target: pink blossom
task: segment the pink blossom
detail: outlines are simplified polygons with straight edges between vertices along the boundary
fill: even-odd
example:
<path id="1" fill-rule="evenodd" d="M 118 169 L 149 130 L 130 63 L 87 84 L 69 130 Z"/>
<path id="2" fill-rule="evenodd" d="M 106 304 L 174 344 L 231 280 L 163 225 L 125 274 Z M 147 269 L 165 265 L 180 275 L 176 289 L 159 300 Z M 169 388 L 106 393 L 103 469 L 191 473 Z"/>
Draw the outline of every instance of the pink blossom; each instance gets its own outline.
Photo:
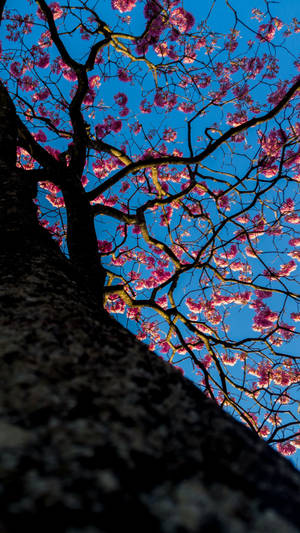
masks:
<path id="1" fill-rule="evenodd" d="M 168 342 L 164 341 L 160 343 L 160 352 L 163 353 L 168 353 L 170 349 L 170 346 Z"/>
<path id="2" fill-rule="evenodd" d="M 262 59 L 258 57 L 254 57 L 252 58 L 248 58 L 250 59 L 244 58 L 244 59 L 241 65 L 241 66 L 247 73 L 250 79 L 254 79 L 261 71 L 264 68 L 265 64 L 265 60 L 263 57 Z"/>
<path id="3" fill-rule="evenodd" d="M 126 106 L 127 102 L 128 102 L 128 98 L 126 94 L 119 92 L 114 97 L 115 102 L 120 106 L 122 107 Z"/>
<path id="4" fill-rule="evenodd" d="M 262 253 L 260 250 L 255 249 L 248 246 L 245 249 L 246 254 L 248 257 L 257 258 L 258 255 Z"/>
<path id="5" fill-rule="evenodd" d="M 254 319 L 253 326 L 252 325 L 254 331 L 258 331 L 263 332 L 263 330 L 272 327 L 272 325 L 278 318 L 278 313 L 274 312 L 271 311 L 269 307 L 265 306 L 255 315 Z"/>
<path id="6" fill-rule="evenodd" d="M 180 33 L 185 33 L 191 30 L 195 22 L 193 15 L 182 8 L 177 8 L 171 13 L 170 20 L 171 24 L 172 24 L 178 29 Z"/>
<path id="7" fill-rule="evenodd" d="M 97 138 L 102 138 L 107 134 L 105 126 L 101 124 L 97 124 L 95 127 L 95 131 Z"/>
<path id="8" fill-rule="evenodd" d="M 277 90 L 270 94 L 267 99 L 269 103 L 273 105 L 274 106 L 278 104 L 282 99 L 285 95 L 287 90 L 287 82 L 282 82 L 280 81 L 277 85 Z"/>
<path id="9" fill-rule="evenodd" d="M 229 250 L 228 250 L 220 255 L 223 257 L 227 259 L 234 259 L 236 256 L 238 252 L 238 249 L 236 245 L 231 245 Z"/>
<path id="10" fill-rule="evenodd" d="M 130 319 L 138 320 L 140 316 L 141 313 L 140 308 L 136 307 L 131 307 L 127 309 L 127 311 L 126 316 Z"/>
<path id="11" fill-rule="evenodd" d="M 199 50 L 200 49 L 203 47 L 205 47 L 207 43 L 206 44 L 206 39 L 203 35 L 202 37 L 198 38 L 195 45 L 195 49 Z"/>
<path id="12" fill-rule="evenodd" d="M 141 234 L 141 229 L 139 225 L 133 225 L 132 228 L 132 233 L 136 235 Z"/>
<path id="13" fill-rule="evenodd" d="M 280 277 L 287 277 L 289 276 L 291 272 L 295 271 L 297 268 L 297 266 L 294 260 L 292 260 L 287 263 L 282 265 L 281 266 L 281 267 L 277 274 Z"/>
<path id="14" fill-rule="evenodd" d="M 159 43 L 154 49 L 156 53 L 159 57 L 167 57 L 168 55 L 168 46 L 166 42 L 161 42 L 163 43 Z"/>
<path id="15" fill-rule="evenodd" d="M 39 48 L 47 48 L 51 46 L 52 45 L 52 41 L 50 31 L 48 30 L 43 33 L 42 34 L 38 42 Z"/>
<path id="16" fill-rule="evenodd" d="M 201 301 L 196 302 L 191 299 L 193 298 L 187 298 L 186 301 L 186 305 L 189 309 L 191 311 L 195 313 L 199 313 L 202 310 L 203 304 Z"/>
<path id="17" fill-rule="evenodd" d="M 106 240 L 98 240 L 98 250 L 102 253 L 107 253 L 111 252 L 112 248 L 112 243 Z"/>
<path id="18" fill-rule="evenodd" d="M 48 88 L 44 88 L 44 89 L 40 91 L 35 93 L 32 97 L 32 99 L 35 103 L 37 101 L 42 101 L 47 99 L 50 94 L 50 92 Z"/>
<path id="19" fill-rule="evenodd" d="M 282 336 L 285 340 L 289 340 L 293 337 L 295 328 L 295 326 L 291 326 L 285 323 L 280 323 L 280 327 L 277 331 L 278 334 Z"/>
<path id="20" fill-rule="evenodd" d="M 82 175 L 81 180 L 82 186 L 85 187 L 88 183 L 89 181 L 86 175 Z"/>
<path id="21" fill-rule="evenodd" d="M 213 257 L 214 261 L 218 267 L 224 268 L 228 266 L 228 260 L 222 259 L 221 257 L 215 256 Z"/>
<path id="22" fill-rule="evenodd" d="M 233 114 L 231 113 L 227 113 L 226 122 L 230 125 L 234 127 L 235 127 L 247 121 L 247 115 L 245 111 L 240 111 Z"/>
<path id="23" fill-rule="evenodd" d="M 290 442 L 286 442 L 284 443 L 279 443 L 277 444 L 277 448 L 280 453 L 285 456 L 289 456 L 295 454 L 297 450 L 295 446 Z"/>
<path id="24" fill-rule="evenodd" d="M 176 131 L 169 127 L 170 128 L 165 129 L 163 133 L 163 139 L 167 142 L 173 142 L 175 141 L 177 137 L 177 133 Z"/>
<path id="25" fill-rule="evenodd" d="M 183 60 L 183 63 L 188 64 L 190 64 L 194 62 L 197 56 L 191 45 L 186 45 L 185 52 Z"/>
<path id="26" fill-rule="evenodd" d="M 168 300 L 166 295 L 164 295 L 159 298 L 157 298 L 156 303 L 161 307 L 164 309 L 167 309 L 168 307 Z"/>
<path id="27" fill-rule="evenodd" d="M 161 9 L 159 2 L 151 0 L 147 0 L 147 1 L 144 7 L 144 15 L 147 20 L 154 18 L 160 13 Z"/>
<path id="28" fill-rule="evenodd" d="M 248 304 L 251 299 L 251 295 L 252 296 L 250 291 L 245 291 L 243 292 L 237 293 L 234 298 L 234 303 L 242 305 L 244 305 Z"/>
<path id="29" fill-rule="evenodd" d="M 209 86 L 211 82 L 211 78 L 208 74 L 204 73 L 199 74 L 201 75 L 197 75 L 194 80 L 198 88 L 205 88 Z"/>
<path id="30" fill-rule="evenodd" d="M 123 13 L 131 11 L 135 7 L 136 3 L 137 0 L 112 0 L 111 3 L 112 7 L 114 10 L 118 10 L 119 12 Z"/>
<path id="31" fill-rule="evenodd" d="M 270 433 L 270 429 L 266 426 L 264 425 L 259 431 L 259 435 L 262 437 L 267 437 Z"/>
<path id="32" fill-rule="evenodd" d="M 101 84 L 100 77 L 99 75 L 94 75 L 90 77 L 88 83 L 89 83 L 89 87 L 92 89 L 96 87 L 98 87 L 99 88 Z"/>
<path id="33" fill-rule="evenodd" d="M 272 296 L 272 292 L 271 291 L 267 291 L 259 289 L 255 290 L 255 296 L 256 294 L 257 298 L 262 299 L 268 298 Z"/>
<path id="34" fill-rule="evenodd" d="M 36 89 L 38 85 L 38 81 L 31 78 L 31 76 L 24 75 L 23 78 L 19 79 L 19 85 L 23 91 L 26 91 L 27 93 Z"/>
<path id="35" fill-rule="evenodd" d="M 292 320 L 296 321 L 300 321 L 300 312 L 296 313 L 291 313 L 290 317 L 291 317 Z"/>
<path id="36" fill-rule="evenodd" d="M 297 435 L 291 443 L 297 448 L 300 448 L 300 435 Z"/>
<path id="37" fill-rule="evenodd" d="M 142 125 L 138 122 L 137 122 L 133 124 L 133 132 L 136 136 L 137 135 L 141 132 L 142 128 Z"/>
<path id="38" fill-rule="evenodd" d="M 284 220 L 289 223 L 294 224 L 299 224 L 300 222 L 300 216 L 295 212 L 296 213 L 287 214 L 289 215 L 285 216 Z"/>
<path id="39" fill-rule="evenodd" d="M 233 88 L 232 91 L 236 98 L 240 100 L 246 100 L 244 99 L 248 96 L 249 90 L 249 86 L 247 83 L 241 86 L 238 85 Z"/>
<path id="40" fill-rule="evenodd" d="M 178 107 L 178 110 L 183 112 L 186 113 L 190 113 L 194 111 L 195 109 L 195 104 L 191 103 L 183 102 L 181 102 Z"/>
<path id="41" fill-rule="evenodd" d="M 107 306 L 110 312 L 118 314 L 124 314 L 126 306 L 126 305 L 122 298 L 117 295 L 111 295 L 108 300 L 108 302 Z"/>
<path id="42" fill-rule="evenodd" d="M 300 262 L 300 251 L 298 251 L 294 250 L 294 251 L 288 253 L 289 256 L 296 260 Z"/>
<path id="43" fill-rule="evenodd" d="M 36 66 L 40 67 L 41 68 L 47 68 L 49 66 L 50 62 L 50 55 L 46 53 L 43 53 L 39 58 L 36 64 Z"/>
<path id="44" fill-rule="evenodd" d="M 95 91 L 91 88 L 90 88 L 84 97 L 83 102 L 85 105 L 89 106 L 93 105 L 96 95 Z"/>
<path id="45" fill-rule="evenodd" d="M 249 217 L 246 213 L 245 215 L 241 215 L 237 217 L 236 218 L 235 220 L 240 223 L 244 224 L 248 222 L 249 222 Z"/>
<path id="46" fill-rule="evenodd" d="M 144 99 L 143 99 L 140 104 L 140 109 L 142 113 L 146 114 L 150 114 L 151 112 L 151 104 Z"/>
<path id="47" fill-rule="evenodd" d="M 23 67 L 19 62 L 15 61 L 10 64 L 10 74 L 15 77 L 18 78 L 20 78 L 24 71 Z"/>
<path id="48" fill-rule="evenodd" d="M 53 195 L 48 194 L 47 193 L 46 198 L 51 204 L 52 205 L 57 208 L 61 208 L 65 207 L 65 203 L 63 197 L 57 197 Z"/>
<path id="49" fill-rule="evenodd" d="M 295 165 L 299 165 L 300 163 L 300 149 L 296 152 L 292 150 L 287 150 L 286 154 L 287 158 L 284 164 L 285 168 L 289 168 Z"/>
<path id="50" fill-rule="evenodd" d="M 126 106 L 122 108 L 119 114 L 120 114 L 121 117 L 124 117 L 128 115 L 129 114 L 129 110 Z"/>
<path id="51" fill-rule="evenodd" d="M 238 43 L 236 39 L 232 36 L 230 36 L 228 40 L 225 43 L 224 48 L 230 52 L 234 52 L 236 49 L 238 45 Z"/>
<path id="52" fill-rule="evenodd" d="M 230 203 L 227 195 L 222 194 L 222 195 L 218 197 L 217 202 L 217 204 L 218 206 L 226 211 L 230 211 L 231 209 Z"/>
<path id="53" fill-rule="evenodd" d="M 62 17 L 63 15 L 63 10 L 59 4 L 58 2 L 53 2 L 49 4 L 49 8 L 51 9 L 54 20 L 56 20 Z M 37 10 L 37 15 L 41 20 L 45 20 L 45 16 L 40 7 Z"/>
<path id="54" fill-rule="evenodd" d="M 270 235 L 277 236 L 282 234 L 282 227 L 278 224 L 280 223 L 275 223 L 275 224 L 267 229 L 267 234 Z"/>
<path id="55" fill-rule="evenodd" d="M 245 264 L 240 261 L 235 261 L 230 264 L 230 266 L 231 270 L 235 271 L 239 271 L 243 272 L 245 268 Z"/>
<path id="56" fill-rule="evenodd" d="M 118 75 L 119 80 L 124 82 L 128 82 L 132 80 L 132 75 L 128 74 L 127 70 L 126 70 L 123 68 L 119 68 L 117 73 Z"/>
<path id="57" fill-rule="evenodd" d="M 52 156 L 53 157 L 57 160 L 59 160 L 60 152 L 59 150 L 52 148 L 54 147 L 49 146 L 45 146 L 45 148 Z"/>
<path id="58" fill-rule="evenodd" d="M 266 41 L 270 42 L 274 37 L 276 30 L 276 28 L 271 24 L 262 24 L 258 29 L 257 38 L 261 41 Z"/>
<path id="59" fill-rule="evenodd" d="M 77 77 L 76 72 L 69 68 L 67 68 L 63 70 L 63 77 L 68 81 L 76 81 L 77 79 Z"/>
<path id="60" fill-rule="evenodd" d="M 154 104 L 159 107 L 164 108 L 165 108 L 169 111 L 171 111 L 175 106 L 177 102 L 177 98 L 175 94 L 172 94 L 167 91 L 164 92 L 162 88 L 158 89 L 157 90 L 154 99 Z"/>
<path id="61" fill-rule="evenodd" d="M 227 354 L 221 354 L 221 357 L 224 364 L 230 366 L 234 366 L 236 364 L 237 360 L 238 359 L 234 356 L 230 356 Z"/>
<path id="62" fill-rule="evenodd" d="M 117 120 L 113 122 L 111 127 L 112 131 L 114 131 L 116 133 L 120 132 L 122 128 L 122 124 L 121 120 Z"/>
<path id="63" fill-rule="evenodd" d="M 291 212 L 295 210 L 294 209 L 295 205 L 294 202 L 291 198 L 287 198 L 287 199 L 282 205 L 280 209 L 280 211 L 282 214 L 286 214 Z"/>
<path id="64" fill-rule="evenodd" d="M 38 132 L 34 134 L 34 137 L 37 142 L 45 142 L 47 141 L 47 137 L 44 132 L 45 131 L 39 130 L 38 131 Z"/>
<path id="65" fill-rule="evenodd" d="M 264 233 L 265 225 L 265 220 L 263 216 L 259 214 L 257 215 L 255 215 L 252 220 L 253 224 L 253 230 L 251 231 L 251 235 L 256 237 Z"/>
<path id="66" fill-rule="evenodd" d="M 126 192 L 130 187 L 130 184 L 126 181 L 124 181 L 120 189 L 120 193 L 122 193 L 122 194 Z"/>

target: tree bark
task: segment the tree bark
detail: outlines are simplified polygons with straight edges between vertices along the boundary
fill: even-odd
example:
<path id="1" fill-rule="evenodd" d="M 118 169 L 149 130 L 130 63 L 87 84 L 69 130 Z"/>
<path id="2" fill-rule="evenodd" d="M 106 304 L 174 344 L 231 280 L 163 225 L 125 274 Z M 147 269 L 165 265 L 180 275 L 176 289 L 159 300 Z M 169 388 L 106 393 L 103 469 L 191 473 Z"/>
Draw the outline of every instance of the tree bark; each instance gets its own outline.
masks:
<path id="1" fill-rule="evenodd" d="M 33 191 L 24 174 L 15 170 L 11 155 L 14 140 L 12 137 L 9 157 L 2 153 L 0 202 L 2 242 L 0 300 L 1 319 L 0 458 L 0 533 L 16 533 L 22 531 L 68 533 L 115 533 L 121 529 L 148 533 L 295 532 L 300 530 L 300 476 L 293 466 L 242 425 L 228 416 L 177 371 L 148 350 L 127 331 L 101 311 L 47 232 L 38 225 L 32 197 Z"/>

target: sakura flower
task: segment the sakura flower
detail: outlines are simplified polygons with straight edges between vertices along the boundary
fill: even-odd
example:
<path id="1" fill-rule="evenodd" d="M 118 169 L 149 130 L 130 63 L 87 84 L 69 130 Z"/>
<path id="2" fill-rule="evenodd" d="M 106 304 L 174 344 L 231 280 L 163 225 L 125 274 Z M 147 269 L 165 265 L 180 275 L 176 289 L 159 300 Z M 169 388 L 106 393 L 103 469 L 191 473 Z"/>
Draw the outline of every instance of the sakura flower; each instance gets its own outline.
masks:
<path id="1" fill-rule="evenodd" d="M 277 274 L 280 277 L 287 277 L 289 276 L 291 272 L 295 271 L 297 268 L 297 266 L 294 260 L 292 260 L 287 263 L 280 266 L 280 269 Z"/>
<path id="2" fill-rule="evenodd" d="M 53 195 L 49 194 L 45 196 L 47 197 L 46 198 L 52 206 L 59 208 L 61 208 L 65 207 L 65 203 L 63 198 L 61 197 L 57 197 Z"/>
<path id="3" fill-rule="evenodd" d="M 111 3 L 113 9 L 116 10 L 117 10 L 122 13 L 128 12 L 132 10 L 135 7 L 136 3 L 137 0 L 112 0 Z"/>
<path id="4" fill-rule="evenodd" d="M 172 24 L 178 29 L 180 33 L 185 33 L 191 30 L 195 22 L 193 15 L 182 8 L 177 8 L 171 13 L 170 20 L 171 24 Z"/>
<path id="5" fill-rule="evenodd" d="M 45 131 L 39 130 L 38 131 L 38 132 L 33 135 L 36 141 L 39 142 L 39 141 L 42 142 L 46 142 L 47 140 L 47 138 L 44 132 Z"/>
<path id="6" fill-rule="evenodd" d="M 157 298 L 156 303 L 161 307 L 164 309 L 167 309 L 168 307 L 168 300 L 166 295 L 164 295 L 159 298 Z"/>
<path id="7" fill-rule="evenodd" d="M 124 117 L 128 115 L 129 114 L 129 110 L 126 106 L 122 108 L 119 114 L 120 114 L 121 117 Z"/>
<path id="8" fill-rule="evenodd" d="M 119 92 L 114 97 L 115 102 L 120 106 L 122 107 L 126 106 L 127 102 L 128 102 L 128 98 L 126 94 Z"/>
<path id="9" fill-rule="evenodd" d="M 100 77 L 99 75 L 94 75 L 89 78 L 89 86 L 92 90 L 94 87 L 98 87 L 99 88 L 101 84 Z"/>
<path id="10" fill-rule="evenodd" d="M 279 443 L 277 444 L 277 448 L 280 453 L 285 456 L 289 456 L 295 454 L 297 450 L 295 446 L 290 442 L 286 442 L 284 443 Z"/>
<path id="11" fill-rule="evenodd" d="M 111 252 L 112 248 L 112 243 L 106 240 L 98 240 L 98 250 L 102 253 L 107 253 Z"/>
<path id="12" fill-rule="evenodd" d="M 118 68 L 118 76 L 119 80 L 124 82 L 128 82 L 132 80 L 132 75 L 128 74 L 128 73 L 124 68 L 120 68 L 119 70 Z"/>
<path id="13" fill-rule="evenodd" d="M 295 326 L 291 326 L 285 323 L 281 323 L 280 326 L 280 327 L 277 331 L 278 334 L 282 336 L 285 340 L 289 340 L 293 337 L 295 328 Z"/>
<path id="14" fill-rule="evenodd" d="M 295 212 L 290 214 L 289 214 L 286 216 L 285 216 L 284 220 L 289 223 L 294 224 L 299 224 L 300 222 L 300 216 Z"/>
<path id="15" fill-rule="evenodd" d="M 190 113 L 194 111 L 195 109 L 195 104 L 185 102 L 181 102 L 178 107 L 178 110 L 183 112 L 186 113 Z"/>
<path id="16" fill-rule="evenodd" d="M 266 41 L 270 42 L 273 39 L 276 32 L 276 28 L 271 24 L 262 24 L 259 28 L 258 30 L 257 37 L 260 41 Z"/>
<path id="17" fill-rule="evenodd" d="M 41 55 L 36 64 L 36 66 L 40 67 L 41 68 L 47 68 L 49 66 L 50 62 L 50 58 L 49 54 L 45 53 Z"/>
<path id="18" fill-rule="evenodd" d="M 295 251 L 297 250 L 290 252 L 287 254 L 294 259 L 300 262 L 300 251 Z"/>
<path id="19" fill-rule="evenodd" d="M 49 4 L 49 8 L 51 9 L 54 20 L 56 20 L 62 17 L 63 15 L 63 10 L 58 2 L 53 2 Z M 37 15 L 41 20 L 45 20 L 46 17 L 40 7 L 37 10 Z"/>
<path id="20" fill-rule="evenodd" d="M 10 74 L 15 77 L 19 79 L 24 71 L 23 67 L 19 62 L 15 61 L 10 64 Z"/>
<path id="21" fill-rule="evenodd" d="M 163 135 L 163 139 L 167 142 L 172 142 L 176 140 L 177 136 L 177 132 L 171 128 L 168 128 L 164 130 Z"/>
<path id="22" fill-rule="evenodd" d="M 293 212 L 294 210 L 295 205 L 294 202 L 291 198 L 288 198 L 282 205 L 280 209 L 280 212 L 283 214 L 287 214 Z"/>
<path id="23" fill-rule="evenodd" d="M 296 447 L 296 448 L 300 448 L 300 435 L 298 435 L 293 439 L 295 440 L 291 441 L 292 445 Z"/>
<path id="24" fill-rule="evenodd" d="M 147 0 L 147 1 L 144 8 L 144 15 L 147 20 L 153 19 L 154 18 L 160 13 L 161 9 L 161 8 L 158 2 L 154 0 Z"/>
<path id="25" fill-rule="evenodd" d="M 247 121 L 247 115 L 245 111 L 241 111 L 233 114 L 231 113 L 227 113 L 226 122 L 230 125 L 234 127 L 239 125 Z"/>
<path id="26" fill-rule="evenodd" d="M 140 316 L 140 309 L 136 307 L 131 307 L 127 309 L 127 311 L 126 316 L 130 319 L 138 320 Z"/>

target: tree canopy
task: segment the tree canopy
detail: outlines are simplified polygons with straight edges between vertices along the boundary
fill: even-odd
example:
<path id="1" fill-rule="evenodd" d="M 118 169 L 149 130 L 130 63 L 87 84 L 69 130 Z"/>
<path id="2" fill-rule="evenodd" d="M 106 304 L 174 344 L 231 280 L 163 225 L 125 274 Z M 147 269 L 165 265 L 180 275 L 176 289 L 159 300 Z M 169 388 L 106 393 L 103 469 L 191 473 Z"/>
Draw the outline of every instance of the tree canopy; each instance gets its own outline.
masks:
<path id="1" fill-rule="evenodd" d="M 177 0 L 131 0 L 54 2 L 23 0 L 16 5 L 8 0 L 2 3 L 1 79 L 18 113 L 17 168 L 28 184 L 38 184 L 37 206 L 41 225 L 47 228 L 76 269 L 92 295 L 110 313 L 116 316 L 153 350 L 192 376 L 206 394 L 286 455 L 293 455 L 300 446 L 299 415 L 299 387 L 300 375 L 296 325 L 300 318 L 296 271 L 300 256 L 296 197 L 300 178 L 299 139 L 299 60 L 295 57 L 293 44 L 300 30 L 297 19 L 284 20 L 276 14 L 276 5 L 265 0 L 260 7 L 245 6 L 240 14 L 236 1 L 207 2 L 193 14 Z"/>

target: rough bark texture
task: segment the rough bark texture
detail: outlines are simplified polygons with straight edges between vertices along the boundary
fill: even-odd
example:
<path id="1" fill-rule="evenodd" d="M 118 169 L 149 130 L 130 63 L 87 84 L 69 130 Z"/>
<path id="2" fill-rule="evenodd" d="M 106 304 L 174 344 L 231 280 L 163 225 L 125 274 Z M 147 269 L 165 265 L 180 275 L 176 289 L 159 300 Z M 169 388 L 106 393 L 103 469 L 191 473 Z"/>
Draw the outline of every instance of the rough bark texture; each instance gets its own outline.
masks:
<path id="1" fill-rule="evenodd" d="M 300 476 L 292 466 L 242 425 L 230 418 L 179 373 L 138 343 L 131 334 L 106 315 L 99 312 L 92 298 L 78 282 L 70 266 L 46 232 L 37 224 L 29 187 L 22 175 L 7 169 L 13 164 L 7 160 L 1 167 L 1 229 L 2 241 L 0 301 L 1 319 L 0 358 L 0 533 L 38 532 L 75 533 L 116 533 L 119 529 L 147 533 L 240 533 L 253 532 L 292 533 L 300 530 Z"/>

